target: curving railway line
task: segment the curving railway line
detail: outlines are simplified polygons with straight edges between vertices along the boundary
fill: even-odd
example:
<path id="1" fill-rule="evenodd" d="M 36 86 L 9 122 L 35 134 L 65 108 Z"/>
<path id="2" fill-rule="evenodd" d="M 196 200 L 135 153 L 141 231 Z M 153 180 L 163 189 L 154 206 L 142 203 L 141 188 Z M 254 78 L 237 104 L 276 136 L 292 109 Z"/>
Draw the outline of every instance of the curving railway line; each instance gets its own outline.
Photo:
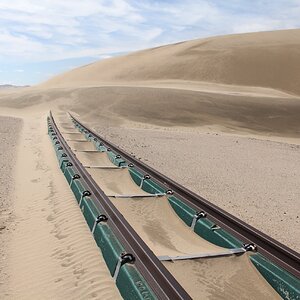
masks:
<path id="1" fill-rule="evenodd" d="M 281 299 L 300 299 L 300 254 L 292 250 L 221 209 L 160 173 L 103 138 L 71 115 L 50 113 L 48 120 L 48 131 L 56 152 L 60 167 L 73 191 L 80 208 L 102 253 L 112 276 L 115 280 L 122 296 L 126 299 Z"/>

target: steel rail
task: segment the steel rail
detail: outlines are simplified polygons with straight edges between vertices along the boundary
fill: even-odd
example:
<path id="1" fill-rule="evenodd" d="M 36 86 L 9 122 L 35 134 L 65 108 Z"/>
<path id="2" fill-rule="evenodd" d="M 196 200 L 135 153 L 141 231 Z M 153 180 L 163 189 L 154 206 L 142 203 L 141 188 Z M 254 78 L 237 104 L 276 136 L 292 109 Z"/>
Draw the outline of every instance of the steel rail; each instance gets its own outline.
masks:
<path id="1" fill-rule="evenodd" d="M 107 140 L 81 122 L 70 113 L 71 118 L 105 145 L 118 154 L 128 163 L 132 163 L 139 172 L 150 175 L 152 180 L 158 184 L 165 187 L 166 189 L 170 189 L 174 192 L 174 196 L 178 198 L 197 211 L 204 211 L 209 219 L 232 234 L 244 243 L 252 243 L 256 245 L 257 251 L 267 258 L 298 278 L 300 278 L 300 254 L 248 224 L 222 209 L 200 196 L 181 185 L 139 160 L 132 156 L 124 150 Z"/>
<path id="2" fill-rule="evenodd" d="M 135 258 L 135 265 L 157 297 L 159 299 L 192 299 L 172 275 L 164 266 L 140 237 L 104 193 L 77 158 L 76 156 L 68 145 L 58 128 L 51 112 L 50 113 L 50 121 L 60 143 L 68 157 L 68 160 L 72 163 L 75 170 L 80 176 L 81 181 L 85 187 L 91 192 L 92 198 L 102 214 L 103 212 L 108 218 L 107 223 L 110 227 L 125 249 L 126 253 L 131 253 Z"/>

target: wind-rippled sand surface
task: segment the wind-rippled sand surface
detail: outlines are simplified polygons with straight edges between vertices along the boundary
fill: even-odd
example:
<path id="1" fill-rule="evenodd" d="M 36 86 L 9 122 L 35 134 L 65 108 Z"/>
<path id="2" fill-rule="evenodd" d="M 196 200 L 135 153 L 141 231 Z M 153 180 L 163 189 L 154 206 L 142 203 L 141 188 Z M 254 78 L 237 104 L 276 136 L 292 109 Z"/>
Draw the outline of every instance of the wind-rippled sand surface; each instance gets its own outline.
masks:
<path id="1" fill-rule="evenodd" d="M 17 146 L 22 125 L 21 119 L 9 117 L 0 116 L 0 190 L 0 295 L 5 295 L 8 289 L 7 284 L 10 275 L 7 269 L 8 267 L 8 257 L 7 248 L 11 238 L 11 232 L 15 229 L 14 218 L 13 202 L 12 199 L 11 194 L 14 188 L 14 180 L 13 171 L 15 164 L 17 150 Z"/>
<path id="2" fill-rule="evenodd" d="M 10 235 L 10 239 L 6 246 L 5 252 L 8 262 L 5 270 L 8 275 L 3 282 L 4 292 L 0 294 L 6 299 L 119 299 L 120 295 L 102 257 L 70 189 L 63 175 L 60 171 L 51 142 L 47 134 L 46 114 L 24 118 L 24 126 L 18 147 L 18 153 L 14 168 L 15 176 L 14 194 L 9 196 L 13 201 L 13 230 Z M 11 150 L 6 148 L 7 153 Z"/>

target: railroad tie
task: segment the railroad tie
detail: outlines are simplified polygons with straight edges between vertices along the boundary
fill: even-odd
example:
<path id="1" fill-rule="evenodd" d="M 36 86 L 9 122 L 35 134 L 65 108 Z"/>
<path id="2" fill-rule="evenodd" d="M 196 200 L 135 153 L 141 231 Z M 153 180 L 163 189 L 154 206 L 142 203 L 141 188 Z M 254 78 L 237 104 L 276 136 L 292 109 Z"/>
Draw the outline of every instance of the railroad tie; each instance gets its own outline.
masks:
<path id="1" fill-rule="evenodd" d="M 61 132 L 61 134 L 80 134 L 80 132 Z"/>
<path id="2" fill-rule="evenodd" d="M 124 194 L 108 195 L 107 196 L 107 197 L 116 198 L 144 198 L 157 197 L 161 197 L 166 195 L 166 193 L 157 193 L 155 194 L 126 194 L 128 195 Z"/>
<path id="3" fill-rule="evenodd" d="M 89 144 L 89 141 L 85 139 L 86 140 L 82 139 L 66 139 L 66 141 L 77 142 L 88 142 Z"/>
<path id="4" fill-rule="evenodd" d="M 84 165 L 85 168 L 88 168 L 95 169 L 93 168 L 98 169 L 123 169 L 128 167 L 126 166 L 92 166 Z"/>
<path id="5" fill-rule="evenodd" d="M 101 153 L 101 151 L 95 150 L 80 150 L 72 149 L 72 151 L 77 152 L 96 152 Z"/>
<path id="6" fill-rule="evenodd" d="M 235 248 L 233 249 L 228 249 L 225 251 L 218 252 L 216 253 L 205 253 L 190 255 L 174 256 L 170 256 L 166 255 L 158 256 L 158 259 L 161 261 L 167 261 L 186 260 L 203 258 L 207 258 L 218 257 L 235 255 L 240 254 L 247 252 L 248 251 L 244 248 Z"/>

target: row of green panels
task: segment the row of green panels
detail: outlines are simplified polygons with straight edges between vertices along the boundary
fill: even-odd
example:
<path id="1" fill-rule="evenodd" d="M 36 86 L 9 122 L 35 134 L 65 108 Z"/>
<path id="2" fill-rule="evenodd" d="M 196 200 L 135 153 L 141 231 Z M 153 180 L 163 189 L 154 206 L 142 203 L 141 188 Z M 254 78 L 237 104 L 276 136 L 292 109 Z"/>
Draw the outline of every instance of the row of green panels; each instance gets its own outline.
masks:
<path id="1" fill-rule="evenodd" d="M 251 260 L 257 268 L 266 279 L 281 296 L 283 299 L 300 299 L 299 280 L 287 272 L 271 262 L 258 253 L 256 253 L 250 256 Z M 223 229 L 214 230 L 215 224 L 207 218 L 200 218 L 195 225 L 194 230 L 198 235 L 212 243 L 225 248 L 235 248 L 242 247 L 243 243 L 230 234 L 230 233 Z M 176 197 L 169 195 L 168 199 L 171 205 L 179 217 L 190 227 L 196 212 L 196 211 Z M 126 162 L 117 154 L 107 149 L 99 139 L 95 137 L 78 124 L 76 124 L 77 129 L 84 134 L 87 140 L 93 142 L 99 151 L 106 152 L 110 160 L 117 166 L 127 166 Z M 64 153 L 59 144 L 55 144 L 57 141 L 53 135 L 52 140 L 55 146 L 57 156 L 62 170 L 67 177 L 70 172 L 74 172 L 71 167 L 67 167 L 68 163 L 67 157 L 64 157 Z M 164 188 L 158 185 L 150 179 L 143 182 L 142 189 L 147 192 L 153 194 L 166 192 Z M 136 184 L 139 186 L 145 175 L 139 172 L 132 166 L 128 168 L 129 172 Z M 72 189 L 77 199 L 84 191 L 79 179 L 72 184 Z M 110 259 L 110 265 L 115 267 L 115 262 Z M 97 216 L 102 212 L 96 212 Z M 85 200 L 85 205 L 87 205 Z"/>

